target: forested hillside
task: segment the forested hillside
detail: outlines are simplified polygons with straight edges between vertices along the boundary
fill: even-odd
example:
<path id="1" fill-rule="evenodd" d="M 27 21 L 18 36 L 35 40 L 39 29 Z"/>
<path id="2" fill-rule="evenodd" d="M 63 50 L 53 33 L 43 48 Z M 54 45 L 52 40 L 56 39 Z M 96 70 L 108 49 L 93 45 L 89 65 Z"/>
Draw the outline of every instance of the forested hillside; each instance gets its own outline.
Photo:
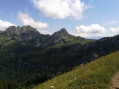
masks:
<path id="1" fill-rule="evenodd" d="M 119 50 L 118 52 L 112 53 L 106 56 L 100 58 L 87 64 L 78 66 L 74 68 L 71 72 L 66 73 L 52 79 L 47 81 L 47 82 L 40 84 L 36 87 L 33 88 L 36 89 L 109 89 L 109 88 L 111 85 L 111 79 L 114 74 L 118 71 L 119 71 Z"/>
<path id="2" fill-rule="evenodd" d="M 0 80 L 3 87 L 8 87 L 8 89 L 18 88 L 19 89 L 25 87 L 23 88 L 28 88 L 32 87 L 32 85 L 41 83 L 50 79 L 56 76 L 71 70 L 75 67 L 82 64 L 87 64 L 87 63 L 97 59 L 98 58 L 106 55 L 119 50 L 119 37 L 118 35 L 113 37 L 107 37 L 97 40 L 90 40 L 80 37 L 76 37 L 69 34 L 64 28 L 50 36 L 51 35 L 43 35 L 38 32 L 33 28 L 29 26 L 25 26 L 21 27 L 9 27 L 7 30 L 0 33 L 1 40 L 0 43 L 0 54 L 1 52 L 0 59 Z"/>

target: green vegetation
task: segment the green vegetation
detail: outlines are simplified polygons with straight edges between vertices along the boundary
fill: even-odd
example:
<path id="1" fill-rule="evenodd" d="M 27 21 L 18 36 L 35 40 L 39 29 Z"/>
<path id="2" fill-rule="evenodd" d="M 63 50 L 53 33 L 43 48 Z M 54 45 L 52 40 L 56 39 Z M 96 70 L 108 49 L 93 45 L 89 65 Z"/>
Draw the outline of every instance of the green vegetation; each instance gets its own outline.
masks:
<path id="1" fill-rule="evenodd" d="M 95 41 L 97 40 L 90 40 L 80 37 L 76 37 L 69 34 L 68 33 L 65 28 L 60 30 L 61 31 L 56 32 L 52 35 L 45 35 L 41 34 L 36 30 L 30 26 L 16 27 L 11 27 L 7 29 L 7 30 L 0 33 L 0 89 L 30 89 L 35 85 L 40 84 L 44 82 L 57 76 L 67 72 L 70 71 L 77 66 L 82 64 L 86 64 L 98 58 L 114 52 L 119 50 L 119 36 L 102 38 L 102 39 Z M 80 86 L 86 85 L 87 82 L 81 80 L 85 79 L 88 79 L 84 73 L 84 77 L 80 77 L 83 79 L 76 80 L 78 79 L 78 74 L 76 77 L 76 73 L 73 73 L 74 77 L 69 78 L 69 81 L 65 81 L 64 85 L 68 84 L 67 86 L 72 88 L 72 86 L 80 83 L 81 81 Z M 103 73 L 104 72 L 99 73 L 99 71 L 96 72 L 94 71 L 94 75 L 97 76 L 97 74 L 104 75 L 106 76 L 105 72 Z M 55 87 L 57 86 L 52 84 L 45 87 Z M 83 71 L 86 72 L 85 68 L 81 67 L 82 73 L 83 75 Z M 91 70 L 86 71 L 88 72 L 93 73 Z M 92 81 L 91 83 L 87 83 L 91 85 Z M 76 81 L 77 82 L 72 82 L 72 81 Z M 99 83 L 98 81 L 96 84 Z"/>
<path id="2" fill-rule="evenodd" d="M 3 57 L 4 58 L 0 57 L 1 61 L 0 59 L 1 66 L 0 64 L 0 81 L 5 81 L 5 86 L 9 86 L 9 83 L 10 85 L 12 81 L 12 86 L 14 86 L 14 88 L 12 87 L 11 89 L 22 89 L 18 87 L 25 87 L 25 89 L 32 89 L 28 87 L 35 84 L 37 84 L 42 83 L 61 74 L 71 70 L 75 67 L 81 64 L 83 64 L 91 61 L 103 56 L 111 53 L 115 51 L 119 50 L 119 47 L 118 38 L 113 37 L 105 40 L 100 40 L 93 42 L 85 44 L 86 45 L 78 44 L 70 45 L 53 48 L 50 48 L 41 50 L 37 47 L 27 45 L 22 45 L 24 42 L 21 43 L 16 41 L 16 43 L 12 45 L 11 45 L 10 49 L 11 47 L 10 51 L 6 51 L 6 56 L 2 55 Z M 9 54 L 13 53 L 13 55 L 9 56 Z M 5 47 L 6 49 L 8 48 L 6 47 Z M 2 85 L 4 86 L 3 83 Z"/>
<path id="3" fill-rule="evenodd" d="M 98 59 L 99 60 L 92 61 L 92 62 L 85 65 L 81 65 L 72 70 L 71 72 L 67 73 L 64 74 L 54 78 L 34 88 L 35 89 L 108 89 L 108 88 L 111 83 L 111 78 L 119 69 L 119 51 L 114 53 L 113 53 Z"/>
<path id="4" fill-rule="evenodd" d="M 57 44 L 56 44 L 52 47 L 56 47 L 67 46 L 80 43 L 81 44 L 83 45 L 92 41 L 93 41 L 95 40 L 90 40 L 80 37 L 76 37 L 72 35 L 68 35 L 67 37 L 62 40 Z"/>
<path id="5" fill-rule="evenodd" d="M 71 47 L 67 45 L 65 46 L 66 41 L 70 42 L 69 45 L 82 42 L 83 41 L 78 40 L 75 42 L 71 44 L 70 43 L 77 37 L 72 36 L 72 37 L 67 36 L 69 37 L 64 41 L 60 40 L 64 43 L 61 46 L 60 43 L 61 42 L 56 43 L 52 43 L 52 45 L 47 45 L 43 47 L 36 47 L 34 44 L 34 39 L 33 39 L 29 41 L 26 40 L 24 41 L 25 38 L 21 38 L 24 40 L 22 41 L 21 42 L 19 36 L 7 36 L 3 34 L 0 34 L 0 87 L 1 85 L 0 89 L 21 89 L 22 87 L 30 89 L 29 86 L 31 86 L 34 84 L 38 84 L 48 80 L 58 75 L 67 71 L 72 70 L 70 69 L 76 65 L 74 63 L 71 67 L 70 62 L 71 61 L 67 62 L 67 61 L 72 58 L 72 54 L 64 55 L 64 51 L 65 52 Z M 46 38 L 47 40 L 49 36 L 47 36 L 41 35 L 42 40 L 45 42 Z M 55 47 L 55 44 L 59 46 Z M 82 39 L 86 40 L 87 39 L 81 38 Z M 70 65 L 70 67 L 67 66 Z"/>

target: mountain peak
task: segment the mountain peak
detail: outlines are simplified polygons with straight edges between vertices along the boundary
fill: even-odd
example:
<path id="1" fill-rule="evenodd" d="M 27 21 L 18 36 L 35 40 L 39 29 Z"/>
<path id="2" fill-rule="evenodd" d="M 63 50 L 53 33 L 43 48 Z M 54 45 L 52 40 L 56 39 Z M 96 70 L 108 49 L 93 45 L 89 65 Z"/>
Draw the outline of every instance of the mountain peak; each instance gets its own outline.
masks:
<path id="1" fill-rule="evenodd" d="M 58 32 L 60 32 L 68 34 L 67 30 L 64 28 L 63 28 Z"/>
<path id="2" fill-rule="evenodd" d="M 35 33 L 39 34 L 39 32 L 34 28 L 29 25 L 27 26 L 21 26 L 23 27 L 17 26 L 11 26 L 7 28 L 5 32 L 6 32 L 7 35 L 16 36 L 26 33 L 27 34 L 31 34 Z"/>
<path id="3" fill-rule="evenodd" d="M 10 35 L 11 37 L 11 35 L 14 36 L 19 34 L 20 30 L 20 28 L 15 26 L 12 26 L 8 27 L 5 31 L 6 35 Z"/>
<path id="4" fill-rule="evenodd" d="M 21 30 L 26 31 L 28 30 L 38 32 L 37 30 L 29 25 L 27 26 L 23 26 L 22 25 Z"/>
<path id="5" fill-rule="evenodd" d="M 24 31 L 28 30 L 37 31 L 37 30 L 29 25 L 27 26 L 21 26 L 23 27 L 17 26 L 11 26 L 6 29 L 6 31 L 11 32 L 9 31 L 14 31 L 19 30 L 20 31 Z"/>
<path id="6" fill-rule="evenodd" d="M 65 28 L 62 28 L 61 30 L 54 33 L 53 35 L 55 35 L 65 37 L 68 35 L 69 35 L 69 34 Z"/>
<path id="7" fill-rule="evenodd" d="M 66 30 L 67 29 L 63 28 L 61 30 L 56 32 L 52 35 L 51 39 L 56 43 L 67 37 L 69 34 Z"/>

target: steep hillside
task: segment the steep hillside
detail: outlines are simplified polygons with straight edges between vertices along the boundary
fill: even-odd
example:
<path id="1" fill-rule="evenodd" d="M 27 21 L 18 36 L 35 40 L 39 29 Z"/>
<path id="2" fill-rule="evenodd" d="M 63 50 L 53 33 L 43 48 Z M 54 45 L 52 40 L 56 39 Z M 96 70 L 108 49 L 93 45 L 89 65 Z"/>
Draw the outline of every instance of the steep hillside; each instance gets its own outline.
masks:
<path id="1" fill-rule="evenodd" d="M 56 76 L 71 70 L 75 67 L 82 64 L 85 64 L 92 61 L 97 59 L 98 58 L 106 55 L 119 50 L 119 36 L 117 35 L 118 36 L 110 37 L 102 38 L 102 39 L 92 42 L 85 44 L 78 43 L 78 44 L 64 46 L 53 48 L 55 47 L 42 50 L 33 51 L 31 52 L 18 55 L 2 59 L 3 61 L 4 62 L 0 62 L 1 63 L 0 68 L 1 68 L 0 75 L 0 79 L 3 80 L 11 81 L 18 84 L 18 86 L 24 86 L 28 87 L 30 85 L 34 84 L 41 83 Z"/>
<path id="2" fill-rule="evenodd" d="M 75 68 L 70 72 L 64 74 L 50 80 L 49 80 L 46 82 L 42 84 L 41 84 L 34 88 L 35 89 L 108 89 L 110 84 L 111 84 L 111 78 L 119 69 L 119 51 L 114 53 L 113 53 L 98 59 L 97 60 L 87 64 L 83 65 L 81 65 Z"/>
<path id="3" fill-rule="evenodd" d="M 60 29 L 62 30 L 56 32 L 52 35 L 51 36 L 48 40 L 49 41 L 47 41 L 49 45 L 53 45 L 53 47 L 58 47 L 70 45 L 79 43 L 84 44 L 86 44 L 87 43 L 95 40 L 91 39 L 93 40 L 86 39 L 82 37 L 78 36 L 77 37 L 72 35 L 67 32 L 65 28 Z"/>
<path id="4" fill-rule="evenodd" d="M 19 88 L 23 86 L 27 87 L 30 85 L 40 83 L 45 81 L 48 80 L 48 79 L 70 70 L 75 66 L 82 63 L 83 62 L 78 62 L 78 64 L 74 61 L 74 62 L 71 66 L 71 62 L 77 57 L 74 56 L 76 55 L 74 52 L 74 55 L 69 52 L 68 53 L 69 49 L 72 49 L 73 45 L 78 44 L 83 45 L 94 40 L 90 40 L 80 37 L 76 37 L 69 34 L 64 28 L 50 36 L 51 35 L 45 35 L 41 34 L 34 28 L 30 26 L 25 26 L 21 27 L 17 26 L 12 26 L 3 31 L 1 31 L 0 34 L 0 84 L 3 82 L 2 86 L 9 87 L 9 89 L 14 89 L 19 87 Z M 65 56 L 64 52 L 65 53 L 68 52 Z"/>
<path id="5" fill-rule="evenodd" d="M 14 26 L 12 26 L 8 27 L 4 32 L 3 30 L 0 34 L 0 55 L 1 53 L 0 57 L 1 59 L 7 56 L 11 57 L 10 56 L 21 54 L 24 53 L 31 51 L 35 51 L 34 50 L 36 51 L 38 48 L 38 50 L 41 49 L 41 45 L 43 44 L 44 40 L 45 39 L 49 37 L 49 35 L 45 35 L 41 34 L 34 28 L 30 26 L 25 26 L 21 27 L 17 26 L 18 27 Z"/>
<path id="6" fill-rule="evenodd" d="M 64 28 L 50 36 L 51 35 L 45 35 L 41 34 L 35 29 L 29 26 L 25 26 L 21 27 L 11 27 L 7 29 L 7 30 L 0 33 L 0 61 L 0 83 L 4 82 L 3 86 L 9 87 L 9 89 L 14 89 L 23 87 L 27 88 L 31 85 L 41 83 L 55 77 L 56 76 L 71 70 L 75 67 L 82 64 L 85 64 L 92 61 L 97 59 L 98 58 L 106 55 L 119 50 L 119 35 L 112 37 L 107 37 L 97 40 L 90 40 L 80 37 L 76 37 L 69 34 Z M 12 28 L 13 30 L 10 29 Z"/>
<path id="7" fill-rule="evenodd" d="M 22 26 L 24 27 L 16 26 L 18 27 L 14 26 L 12 26 L 8 27 L 5 31 L 1 31 L 0 34 L 0 51 L 1 57 L 10 56 L 21 54 L 32 51 L 35 51 L 48 48 L 53 47 L 60 47 L 64 45 L 70 45 L 78 43 L 86 43 L 91 41 L 93 40 L 84 39 L 86 38 L 72 36 L 71 38 L 71 36 L 64 28 L 50 36 L 51 35 L 45 35 L 40 33 L 34 28 L 30 26 Z M 80 39 L 77 39 L 78 38 Z M 75 39 L 77 40 L 74 40 Z"/>

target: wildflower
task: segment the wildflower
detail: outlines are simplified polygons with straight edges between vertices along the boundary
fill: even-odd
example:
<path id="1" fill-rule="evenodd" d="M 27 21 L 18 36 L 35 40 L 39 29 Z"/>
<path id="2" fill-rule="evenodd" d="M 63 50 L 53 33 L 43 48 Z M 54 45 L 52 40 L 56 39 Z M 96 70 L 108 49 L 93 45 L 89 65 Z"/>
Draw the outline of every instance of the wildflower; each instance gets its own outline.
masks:
<path id="1" fill-rule="evenodd" d="M 50 86 L 49 89 L 53 89 L 54 87 L 55 86 Z"/>

